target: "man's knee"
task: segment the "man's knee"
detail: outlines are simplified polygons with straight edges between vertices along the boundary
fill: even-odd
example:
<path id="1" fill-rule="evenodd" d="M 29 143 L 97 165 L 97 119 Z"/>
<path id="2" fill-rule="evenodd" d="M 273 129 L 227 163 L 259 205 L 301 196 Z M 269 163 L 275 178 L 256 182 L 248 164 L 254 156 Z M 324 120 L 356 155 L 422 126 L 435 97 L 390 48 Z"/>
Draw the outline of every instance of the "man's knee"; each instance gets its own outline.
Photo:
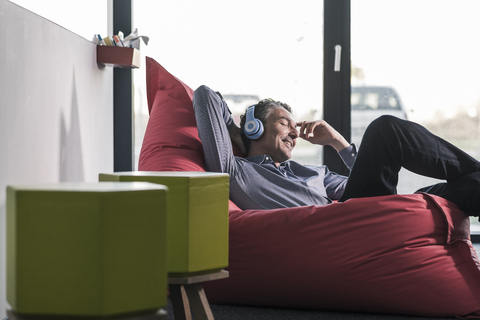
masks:
<path id="1" fill-rule="evenodd" d="M 402 120 L 394 116 L 390 115 L 383 115 L 372 121 L 373 122 L 369 125 L 372 126 L 380 128 L 387 128 L 391 127 L 396 126 L 397 123 Z"/>
<path id="2" fill-rule="evenodd" d="M 395 127 L 397 122 L 402 120 L 400 119 L 390 115 L 382 115 L 370 123 L 366 130 L 366 134 L 368 132 L 375 132 L 375 134 L 380 133 L 384 133 L 388 131 L 392 128 Z"/>

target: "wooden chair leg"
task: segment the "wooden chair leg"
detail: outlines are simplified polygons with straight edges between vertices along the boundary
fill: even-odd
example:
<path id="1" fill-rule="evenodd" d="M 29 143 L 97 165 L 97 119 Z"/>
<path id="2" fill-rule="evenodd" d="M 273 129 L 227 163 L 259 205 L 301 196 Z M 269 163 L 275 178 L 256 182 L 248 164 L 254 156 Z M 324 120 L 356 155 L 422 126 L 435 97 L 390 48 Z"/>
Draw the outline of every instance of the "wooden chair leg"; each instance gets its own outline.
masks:
<path id="1" fill-rule="evenodd" d="M 169 277 L 170 294 L 175 318 L 177 320 L 192 319 L 192 313 L 195 320 L 214 320 L 212 312 L 202 285 L 203 282 L 228 278 L 229 274 L 228 271 L 222 270 L 223 271 L 213 273 L 187 276 L 173 276 Z"/>
<path id="2" fill-rule="evenodd" d="M 183 285 L 170 284 L 169 287 L 170 294 L 172 305 L 175 320 L 192 320 L 190 309 L 189 299 L 187 295 L 186 291 Z"/>
<path id="3" fill-rule="evenodd" d="M 209 305 L 208 301 L 201 283 L 185 285 L 185 290 L 187 294 L 190 304 L 191 310 L 196 320 L 214 320 L 214 318 Z"/>

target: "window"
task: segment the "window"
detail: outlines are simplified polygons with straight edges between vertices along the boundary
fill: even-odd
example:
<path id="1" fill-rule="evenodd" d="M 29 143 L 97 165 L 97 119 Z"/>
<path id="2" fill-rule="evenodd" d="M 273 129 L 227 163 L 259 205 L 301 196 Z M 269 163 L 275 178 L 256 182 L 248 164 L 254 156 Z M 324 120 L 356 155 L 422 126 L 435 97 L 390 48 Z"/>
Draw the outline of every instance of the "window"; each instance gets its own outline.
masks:
<path id="1" fill-rule="evenodd" d="M 294 110 L 294 118 L 301 120 L 321 115 L 323 72 L 322 68 L 323 46 L 323 1 L 300 0 L 295 2 L 273 0 L 257 1 L 251 0 L 238 2 L 214 0 L 194 1 L 151 1 L 143 0 L 134 2 L 134 25 L 140 33 L 150 36 L 150 43 L 142 48 L 142 53 L 155 59 L 169 71 L 194 89 L 203 84 L 222 93 L 233 112 L 234 119 L 239 123 L 239 116 L 247 107 L 260 99 L 271 98 L 288 103 Z M 141 119 L 142 123 L 136 122 L 136 157 L 138 158 L 146 122 L 148 118 L 145 100 L 145 74 L 135 70 L 135 110 L 136 120 Z M 294 158 L 305 163 L 321 164 L 321 148 L 312 148 L 310 144 L 300 142 L 295 149 Z"/>
<path id="2" fill-rule="evenodd" d="M 363 0 L 351 2 L 352 128 L 358 139 L 364 126 L 363 122 L 375 112 L 388 113 L 401 105 L 406 118 L 424 125 L 431 131 L 458 146 L 477 159 L 480 158 L 480 69 L 480 39 L 477 35 L 480 25 L 476 13 L 480 11 L 480 2 L 473 0 L 460 0 L 456 1 L 444 0 L 398 1 Z M 419 188 L 439 181 L 418 176 L 402 169 L 398 193 L 411 193 Z M 392 88 L 396 94 L 379 94 L 370 89 L 379 86 Z M 370 88 L 361 93 L 358 88 Z"/>

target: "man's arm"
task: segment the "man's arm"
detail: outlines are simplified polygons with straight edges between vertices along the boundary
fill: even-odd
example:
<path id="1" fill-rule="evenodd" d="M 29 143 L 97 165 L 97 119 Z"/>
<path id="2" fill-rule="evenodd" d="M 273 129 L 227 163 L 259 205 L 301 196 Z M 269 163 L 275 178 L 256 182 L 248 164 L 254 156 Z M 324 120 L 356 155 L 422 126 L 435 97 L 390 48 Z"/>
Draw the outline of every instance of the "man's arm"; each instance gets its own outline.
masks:
<path id="1" fill-rule="evenodd" d="M 232 178 L 236 174 L 236 163 L 230 138 L 229 128 L 235 131 L 236 126 L 234 123 L 227 105 L 221 95 L 202 85 L 194 92 L 193 99 L 193 103 L 199 136 L 202 142 L 205 156 L 205 163 L 207 171 L 229 173 Z"/>
<path id="2" fill-rule="evenodd" d="M 329 145 L 336 149 L 336 150 L 348 169 L 352 169 L 357 153 L 355 145 L 347 142 L 345 138 L 326 122 L 322 119 L 317 121 L 310 121 L 298 122 L 296 125 L 300 127 L 299 136 L 313 144 L 324 145 Z M 344 192 L 348 177 L 340 175 L 327 170 L 327 172 L 324 178 L 324 184 L 329 198 L 333 200 L 339 200 Z"/>
<path id="3" fill-rule="evenodd" d="M 327 168 L 327 172 L 324 178 L 324 183 L 327 193 L 328 197 L 333 200 L 339 200 L 342 196 L 345 190 L 346 184 L 348 180 L 348 177 L 331 172 Z M 355 161 L 357 153 L 356 147 L 353 143 L 347 147 L 339 151 L 338 153 L 341 158 L 346 166 L 351 170 Z"/>
<path id="4" fill-rule="evenodd" d="M 228 126 L 228 128 L 231 140 L 238 148 L 242 155 L 246 155 L 247 154 L 246 149 L 244 142 L 242 138 L 242 131 L 240 127 L 239 127 L 232 121 L 230 126 Z"/>

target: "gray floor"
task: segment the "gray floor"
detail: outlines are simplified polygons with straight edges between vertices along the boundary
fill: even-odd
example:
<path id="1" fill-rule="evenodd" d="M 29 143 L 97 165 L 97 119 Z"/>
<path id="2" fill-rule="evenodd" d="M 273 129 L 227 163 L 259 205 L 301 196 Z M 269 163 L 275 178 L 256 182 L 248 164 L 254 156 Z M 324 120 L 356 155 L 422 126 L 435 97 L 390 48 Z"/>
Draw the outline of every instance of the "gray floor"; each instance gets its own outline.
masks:
<path id="1" fill-rule="evenodd" d="M 215 320 L 301 320 L 314 320 L 318 319 L 327 320 L 409 320 L 448 320 L 452 320 L 457 318 L 432 318 L 394 315 L 358 313 L 336 312 L 315 311 L 307 310 L 268 308 L 237 306 L 218 305 L 212 304 L 211 309 Z M 169 305 L 167 306 L 168 320 L 175 320 L 169 300 Z"/>

